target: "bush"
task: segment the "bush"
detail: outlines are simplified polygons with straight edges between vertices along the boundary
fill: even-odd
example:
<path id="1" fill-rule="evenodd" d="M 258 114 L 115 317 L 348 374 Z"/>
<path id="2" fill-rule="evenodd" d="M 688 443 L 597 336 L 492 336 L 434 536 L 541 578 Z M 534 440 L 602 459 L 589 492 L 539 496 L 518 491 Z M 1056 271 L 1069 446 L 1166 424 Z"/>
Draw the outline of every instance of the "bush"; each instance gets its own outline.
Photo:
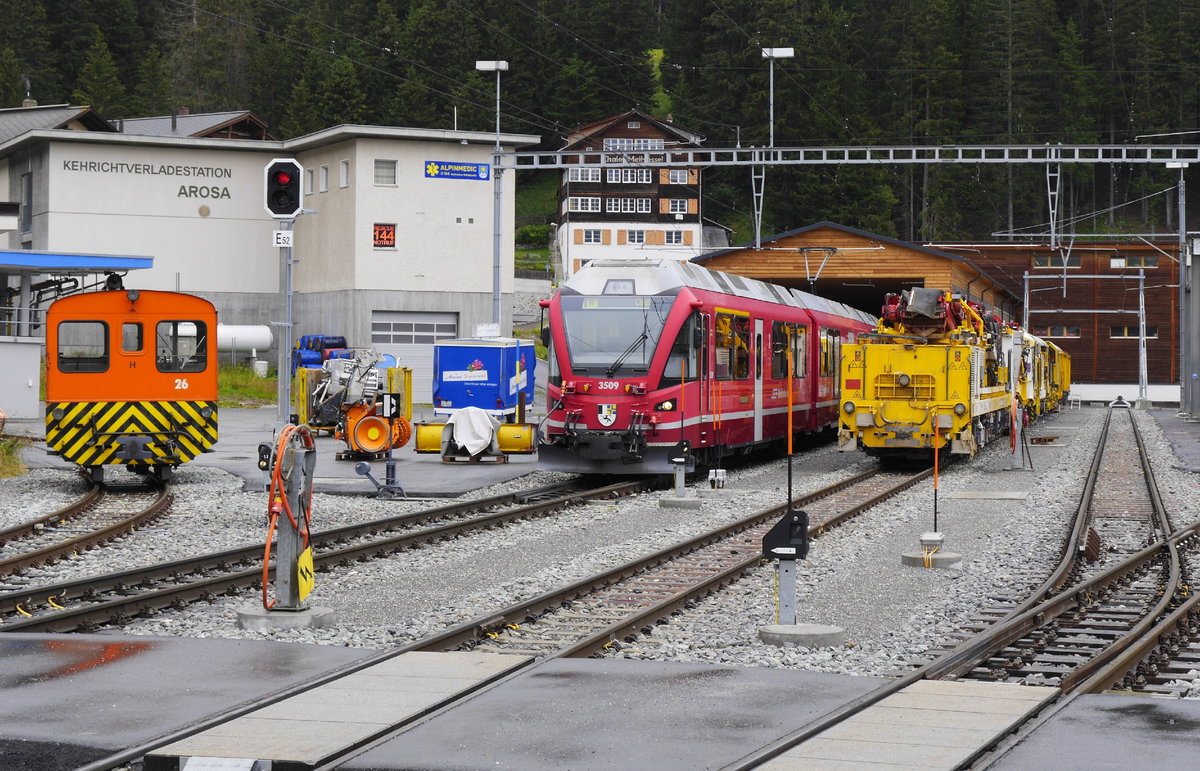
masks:
<path id="1" fill-rule="evenodd" d="M 533 248 L 540 248 L 547 247 L 553 230 L 553 226 L 546 224 L 541 225 L 529 225 L 519 228 L 516 235 L 516 243 L 525 246 Z"/>

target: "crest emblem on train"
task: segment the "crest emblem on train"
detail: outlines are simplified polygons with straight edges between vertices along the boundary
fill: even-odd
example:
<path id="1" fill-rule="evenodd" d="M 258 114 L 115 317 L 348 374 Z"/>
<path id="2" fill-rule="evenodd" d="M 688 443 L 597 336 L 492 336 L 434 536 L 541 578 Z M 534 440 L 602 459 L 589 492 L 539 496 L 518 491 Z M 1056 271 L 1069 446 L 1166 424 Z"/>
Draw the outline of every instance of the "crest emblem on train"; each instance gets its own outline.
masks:
<path id="1" fill-rule="evenodd" d="M 615 423 L 617 415 L 617 404 L 599 404 L 597 411 L 597 418 L 600 424 L 606 427 L 612 426 Z"/>

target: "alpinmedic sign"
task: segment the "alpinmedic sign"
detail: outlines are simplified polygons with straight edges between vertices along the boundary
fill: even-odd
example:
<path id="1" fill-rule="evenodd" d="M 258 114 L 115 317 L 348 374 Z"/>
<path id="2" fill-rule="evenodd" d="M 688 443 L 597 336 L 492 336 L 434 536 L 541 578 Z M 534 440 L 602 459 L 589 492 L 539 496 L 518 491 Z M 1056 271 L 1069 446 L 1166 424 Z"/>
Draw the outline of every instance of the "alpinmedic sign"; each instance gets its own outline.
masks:
<path id="1" fill-rule="evenodd" d="M 425 161 L 425 178 L 463 179 L 486 180 L 490 179 L 490 164 L 441 161 Z"/>

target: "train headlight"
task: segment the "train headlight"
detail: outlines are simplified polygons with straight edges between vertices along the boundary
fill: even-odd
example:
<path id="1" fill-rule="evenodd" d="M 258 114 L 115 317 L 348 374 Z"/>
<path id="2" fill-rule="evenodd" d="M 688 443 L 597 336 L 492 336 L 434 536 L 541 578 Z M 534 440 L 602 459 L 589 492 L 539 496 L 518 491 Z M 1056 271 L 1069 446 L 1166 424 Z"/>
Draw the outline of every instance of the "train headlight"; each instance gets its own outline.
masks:
<path id="1" fill-rule="evenodd" d="M 212 408 L 209 406 L 205 406 L 198 411 L 202 418 L 208 419 L 212 416 L 213 412 Z"/>
<path id="2" fill-rule="evenodd" d="M 675 402 L 669 399 L 654 405 L 654 411 L 674 411 L 676 408 Z"/>
<path id="3" fill-rule="evenodd" d="M 966 412 L 966 406 L 961 402 L 955 404 L 953 409 L 955 414 L 958 416 L 963 416 Z"/>
<path id="4" fill-rule="evenodd" d="M 55 420 L 62 420 L 65 414 L 65 410 L 61 407 L 55 407 L 52 411 L 52 415 Z"/>
<path id="5" fill-rule="evenodd" d="M 910 385 L 911 379 L 907 374 L 901 373 L 897 379 L 898 384 L 902 387 L 906 387 Z"/>
<path id="6" fill-rule="evenodd" d="M 854 413 L 856 406 L 852 401 L 848 401 L 843 404 L 843 410 L 848 414 Z"/>

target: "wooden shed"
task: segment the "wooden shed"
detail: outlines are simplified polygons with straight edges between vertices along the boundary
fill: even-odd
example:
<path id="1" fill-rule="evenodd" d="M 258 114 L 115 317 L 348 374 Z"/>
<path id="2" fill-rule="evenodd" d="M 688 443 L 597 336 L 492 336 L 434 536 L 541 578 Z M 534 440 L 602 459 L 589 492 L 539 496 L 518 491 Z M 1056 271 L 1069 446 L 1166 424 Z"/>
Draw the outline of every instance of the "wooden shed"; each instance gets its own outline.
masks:
<path id="1" fill-rule="evenodd" d="M 1020 320 L 1020 298 L 966 257 L 825 221 L 764 239 L 759 250 L 750 243 L 698 256 L 692 260 L 704 267 L 799 289 L 842 302 L 875 315 L 879 314 L 885 295 L 916 287 L 946 289 L 978 303 L 1007 319 Z"/>

